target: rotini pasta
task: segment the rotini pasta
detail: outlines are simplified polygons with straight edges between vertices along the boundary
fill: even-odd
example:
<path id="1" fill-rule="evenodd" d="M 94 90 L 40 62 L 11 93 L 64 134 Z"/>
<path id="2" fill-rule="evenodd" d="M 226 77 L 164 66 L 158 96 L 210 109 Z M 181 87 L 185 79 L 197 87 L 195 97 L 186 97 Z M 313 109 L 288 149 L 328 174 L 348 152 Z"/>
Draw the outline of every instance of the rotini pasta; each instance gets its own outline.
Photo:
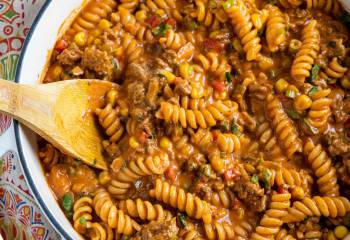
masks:
<path id="1" fill-rule="evenodd" d="M 56 164 L 57 164 L 59 159 L 61 155 L 61 153 L 52 145 L 48 143 L 47 143 L 44 149 L 43 150 L 39 152 L 39 157 L 44 165 L 50 169 Z"/>
<path id="2" fill-rule="evenodd" d="M 341 13 L 341 7 L 338 1 L 332 0 L 306 0 L 307 5 L 307 9 L 319 9 L 324 11 L 327 13 L 331 13 L 337 16 L 339 16 Z"/>
<path id="3" fill-rule="evenodd" d="M 306 78 L 310 76 L 310 71 L 314 62 L 314 61 L 317 56 L 320 46 L 320 34 L 317 28 L 317 20 L 312 20 L 303 28 L 302 35 L 302 44 L 296 55 L 292 65 L 291 71 L 291 75 L 295 81 L 295 84 L 299 86 L 303 84 Z"/>
<path id="4" fill-rule="evenodd" d="M 204 227 L 207 238 L 211 240 L 217 239 L 218 240 L 222 240 L 227 239 L 231 240 L 235 239 L 235 233 L 233 229 L 231 224 L 225 222 L 221 223 L 217 222 L 215 222 L 211 224 L 205 224 Z"/>
<path id="5" fill-rule="evenodd" d="M 73 208 L 74 212 L 73 216 L 74 228 L 76 231 L 82 234 L 86 232 L 87 228 L 90 228 L 92 223 L 91 224 L 92 216 L 92 199 L 88 197 L 82 197 L 76 201 Z"/>
<path id="6" fill-rule="evenodd" d="M 269 16 L 267 20 L 266 27 L 266 38 L 268 46 L 270 51 L 274 52 L 281 48 L 284 48 L 286 44 L 287 37 L 286 22 L 284 17 L 282 13 L 277 6 L 271 6 L 268 8 L 269 14 Z"/>
<path id="7" fill-rule="evenodd" d="M 315 145 L 313 141 L 308 138 L 305 142 L 304 148 L 304 152 L 307 158 L 307 160 L 317 179 L 317 183 L 319 187 L 319 192 L 326 196 L 339 196 L 339 187 L 337 183 L 336 171 L 334 167 L 332 167 L 332 163 L 326 152 L 323 150 L 321 145 Z"/>
<path id="8" fill-rule="evenodd" d="M 203 54 L 195 55 L 195 59 L 196 59 L 200 62 L 204 69 L 211 72 L 222 81 L 225 81 L 225 74 L 231 72 L 231 68 L 230 66 L 225 59 L 226 58 L 220 58 L 218 54 L 213 52 L 209 52 L 205 57 Z"/>

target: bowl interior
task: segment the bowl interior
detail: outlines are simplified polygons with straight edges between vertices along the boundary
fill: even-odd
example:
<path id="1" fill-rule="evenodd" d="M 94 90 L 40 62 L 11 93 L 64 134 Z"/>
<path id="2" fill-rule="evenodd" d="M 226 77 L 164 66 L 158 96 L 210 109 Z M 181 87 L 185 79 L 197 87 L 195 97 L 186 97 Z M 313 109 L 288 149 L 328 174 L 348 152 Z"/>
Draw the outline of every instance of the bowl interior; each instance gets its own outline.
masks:
<path id="1" fill-rule="evenodd" d="M 33 24 L 23 48 L 22 54 L 18 64 L 16 76 L 16 82 L 30 84 L 37 83 L 47 61 L 47 57 L 50 50 L 54 45 L 61 26 L 74 9 L 78 9 L 84 0 L 73 0 L 57 1 L 47 0 Z M 82 239 L 80 235 L 74 231 L 74 230 L 57 203 L 55 198 L 46 181 L 45 176 L 37 155 L 37 139 L 36 134 L 20 124 L 15 123 L 16 140 L 22 167 L 24 175 L 33 194 L 43 212 L 56 230 L 61 234 L 64 239 Z"/>

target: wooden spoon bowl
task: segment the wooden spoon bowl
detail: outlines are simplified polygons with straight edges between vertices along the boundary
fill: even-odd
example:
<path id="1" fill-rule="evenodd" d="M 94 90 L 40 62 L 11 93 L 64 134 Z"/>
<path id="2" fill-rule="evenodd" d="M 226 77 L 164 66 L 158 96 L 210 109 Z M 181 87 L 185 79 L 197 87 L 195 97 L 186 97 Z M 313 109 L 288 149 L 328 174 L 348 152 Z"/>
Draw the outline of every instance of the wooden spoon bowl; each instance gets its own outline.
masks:
<path id="1" fill-rule="evenodd" d="M 104 100 L 104 96 L 109 89 L 118 86 L 113 83 L 94 79 L 88 80 L 76 79 L 78 80 L 68 80 L 46 84 L 26 85 L 18 84 L 5 80 L 0 80 L 0 112 L 7 114 L 11 116 L 34 131 L 52 144 L 64 153 L 73 157 L 80 159 L 91 166 L 101 169 L 107 169 L 107 165 L 103 155 L 103 151 L 101 143 L 101 136 L 95 122 L 93 110 L 103 105 Z"/>

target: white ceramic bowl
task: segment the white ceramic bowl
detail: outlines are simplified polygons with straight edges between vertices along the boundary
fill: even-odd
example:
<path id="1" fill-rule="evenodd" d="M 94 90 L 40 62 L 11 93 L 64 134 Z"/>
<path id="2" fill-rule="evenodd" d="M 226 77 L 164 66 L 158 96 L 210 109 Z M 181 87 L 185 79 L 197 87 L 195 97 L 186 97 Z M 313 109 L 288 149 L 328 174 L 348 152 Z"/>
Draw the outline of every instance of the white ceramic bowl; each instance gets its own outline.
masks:
<path id="1" fill-rule="evenodd" d="M 62 24 L 73 11 L 82 5 L 83 0 L 61 0 L 57 1 L 47 0 L 36 18 L 28 35 L 18 64 L 15 81 L 19 83 L 37 83 L 46 63 L 49 50 L 53 48 L 60 28 Z M 75 240 L 83 238 L 74 230 L 57 203 L 55 198 L 46 181 L 43 170 L 37 155 L 37 144 L 36 135 L 31 131 L 16 122 L 14 125 L 19 154 L 23 172 L 29 186 L 42 211 L 53 226 L 64 239 Z"/>
<path id="2" fill-rule="evenodd" d="M 81 6 L 84 0 L 71 0 L 57 1 L 47 0 L 42 8 L 32 26 L 27 38 L 18 64 L 15 81 L 19 83 L 37 83 L 46 64 L 48 53 L 53 47 L 57 38 L 57 35 L 62 24 L 73 11 Z M 25 127 L 19 124 L 15 121 L 14 125 L 15 129 L 16 139 L 23 172 L 29 186 L 42 211 L 53 226 L 64 239 L 72 240 L 83 239 L 73 228 L 58 205 L 54 196 L 45 178 L 44 173 L 37 155 L 37 143 L 36 134 Z M 342 1 L 349 3 L 349 0 Z M 349 236 L 345 239 L 350 239 Z"/>

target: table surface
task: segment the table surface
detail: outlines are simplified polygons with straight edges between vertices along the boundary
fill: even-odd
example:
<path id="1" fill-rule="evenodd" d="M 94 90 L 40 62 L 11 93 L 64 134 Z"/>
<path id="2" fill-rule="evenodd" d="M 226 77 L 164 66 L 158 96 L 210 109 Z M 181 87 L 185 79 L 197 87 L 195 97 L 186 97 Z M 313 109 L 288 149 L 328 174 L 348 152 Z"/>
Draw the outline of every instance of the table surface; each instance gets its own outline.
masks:
<path id="1" fill-rule="evenodd" d="M 5 240 L 22 240 L 33 239 L 37 240 L 61 239 L 45 218 L 35 201 L 27 186 L 19 164 L 19 159 L 13 131 L 12 119 L 4 115 L 0 114 L 0 233 Z M 0 78 L 13 80 L 18 60 L 25 38 L 36 15 L 45 1 L 43 0 L 0 0 Z"/>

